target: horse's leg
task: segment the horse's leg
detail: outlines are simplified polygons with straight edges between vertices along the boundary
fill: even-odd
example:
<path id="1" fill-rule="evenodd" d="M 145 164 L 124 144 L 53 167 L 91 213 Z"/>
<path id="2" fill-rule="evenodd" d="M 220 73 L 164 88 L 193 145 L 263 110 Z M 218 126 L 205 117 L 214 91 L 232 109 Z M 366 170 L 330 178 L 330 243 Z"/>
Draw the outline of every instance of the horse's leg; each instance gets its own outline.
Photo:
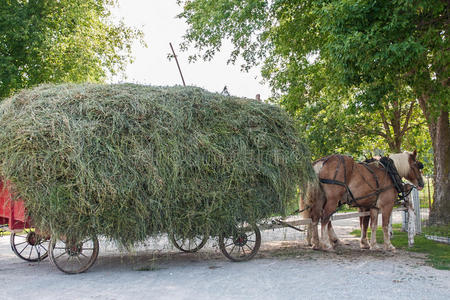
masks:
<path id="1" fill-rule="evenodd" d="M 327 201 L 323 209 L 321 225 L 321 240 L 322 248 L 325 250 L 331 250 L 332 248 L 330 241 L 330 237 L 328 228 L 330 221 L 331 216 L 334 212 L 337 206 L 338 200 L 341 195 L 337 194 L 331 194 L 329 190 L 326 196 Z"/>
<path id="2" fill-rule="evenodd" d="M 378 217 L 378 208 L 374 208 L 370 209 L 370 218 L 371 232 L 370 249 L 372 250 L 376 250 L 378 249 L 376 240 L 376 236 Z"/>
<path id="3" fill-rule="evenodd" d="M 333 248 L 334 248 L 341 244 L 341 242 L 338 238 L 332 226 L 331 220 L 328 224 L 328 234 L 332 244 Z"/>
<path id="4" fill-rule="evenodd" d="M 367 240 L 367 231 L 369 223 L 370 217 L 371 216 L 364 216 L 360 217 L 360 225 L 361 233 L 360 248 L 363 249 L 368 249 L 370 248 L 369 244 Z M 368 211 L 367 209 L 359 208 L 360 213 L 361 212 L 365 212 Z"/>
<path id="5" fill-rule="evenodd" d="M 323 250 L 332 250 L 333 248 L 331 245 L 328 227 L 331 222 L 330 221 L 330 214 L 325 207 L 324 212 L 324 216 L 326 217 L 322 217 L 321 224 L 321 246 Z"/>
<path id="6" fill-rule="evenodd" d="M 330 243 L 328 232 L 328 224 L 330 221 L 328 217 L 326 220 L 322 220 L 321 223 L 321 238 L 320 242 L 321 244 L 321 248 L 324 250 L 331 250 L 332 248 L 331 244 Z"/>
<path id="7" fill-rule="evenodd" d="M 303 195 L 300 195 L 299 202 L 299 208 L 301 212 L 301 216 L 306 219 L 306 218 L 310 218 L 310 214 L 308 208 L 305 203 L 305 200 Z M 312 233 L 313 227 L 311 223 L 306 226 L 306 230 L 307 236 L 306 235 L 307 244 L 308 246 L 312 246 L 312 240 L 311 242 L 312 237 Z"/>
<path id="8" fill-rule="evenodd" d="M 320 245 L 319 237 L 318 232 L 318 220 L 314 221 L 312 221 L 312 222 L 309 226 L 311 234 L 311 243 L 312 247 L 314 250 L 318 250 L 321 248 Z"/>
<path id="9" fill-rule="evenodd" d="M 386 206 L 381 208 L 382 218 L 382 226 L 384 238 L 384 250 L 389 251 L 395 251 L 395 247 L 392 245 L 390 241 L 389 226 L 390 217 L 392 212 L 392 206 Z"/>
<path id="10" fill-rule="evenodd" d="M 307 225 L 307 237 L 306 235 L 307 244 L 308 246 L 312 246 L 312 234 L 313 228 L 312 223 Z M 316 229 L 317 232 L 317 227 Z M 315 225 L 317 226 L 317 224 Z"/>

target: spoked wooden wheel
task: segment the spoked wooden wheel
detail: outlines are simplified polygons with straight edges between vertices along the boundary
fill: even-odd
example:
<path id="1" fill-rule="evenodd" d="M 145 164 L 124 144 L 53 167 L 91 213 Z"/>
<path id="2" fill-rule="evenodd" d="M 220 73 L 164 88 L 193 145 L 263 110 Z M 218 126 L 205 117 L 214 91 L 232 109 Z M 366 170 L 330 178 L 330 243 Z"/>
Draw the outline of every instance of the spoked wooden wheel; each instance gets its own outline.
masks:
<path id="1" fill-rule="evenodd" d="M 97 258 L 99 250 L 98 238 L 94 237 L 92 238 L 86 238 L 85 240 L 78 242 L 65 239 L 61 239 L 52 238 L 49 247 L 50 258 L 53 264 L 61 271 L 70 274 L 75 274 L 84 272 L 90 268 L 95 262 Z"/>
<path id="2" fill-rule="evenodd" d="M 261 241 L 261 235 L 259 230 L 257 226 L 253 224 L 254 225 L 247 225 L 239 226 L 236 228 L 234 233 L 227 235 L 221 235 L 219 238 L 219 246 L 222 252 L 225 256 L 231 260 L 236 262 L 245 261 L 249 260 L 255 256 L 258 251 L 260 247 Z"/>
<path id="3" fill-rule="evenodd" d="M 45 259 L 48 255 L 48 238 L 40 235 L 33 230 L 29 229 L 25 229 L 23 232 L 17 233 L 12 233 L 10 237 L 10 241 L 11 247 L 13 251 L 17 256 L 26 261 L 32 262 L 36 262 Z"/>
<path id="4" fill-rule="evenodd" d="M 184 252 L 191 253 L 197 252 L 199 250 L 205 245 L 208 240 L 208 236 L 197 236 L 193 238 L 181 238 L 173 234 L 170 234 L 169 237 L 173 245 L 178 249 Z"/>

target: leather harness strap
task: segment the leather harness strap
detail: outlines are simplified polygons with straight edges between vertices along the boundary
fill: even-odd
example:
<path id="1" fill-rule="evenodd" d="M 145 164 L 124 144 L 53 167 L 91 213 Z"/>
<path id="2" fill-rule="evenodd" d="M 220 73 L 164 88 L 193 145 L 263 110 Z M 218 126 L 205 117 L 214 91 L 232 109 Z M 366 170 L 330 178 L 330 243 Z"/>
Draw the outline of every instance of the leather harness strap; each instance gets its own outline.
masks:
<path id="1" fill-rule="evenodd" d="M 347 184 L 345 163 L 343 162 L 343 158 L 339 155 L 339 163 L 337 167 L 335 172 L 334 179 L 319 178 L 320 183 L 327 184 L 332 184 L 341 186 L 345 188 L 347 192 L 350 197 L 350 201 L 347 203 L 353 206 L 359 206 L 357 201 L 374 196 L 376 196 L 378 201 L 378 196 L 382 193 L 392 188 L 397 187 L 395 186 L 399 184 L 394 182 L 394 185 L 390 185 L 382 188 L 380 188 L 378 178 L 373 170 L 368 164 L 364 163 L 358 163 L 362 165 L 371 173 L 375 180 L 376 184 L 376 188 L 375 192 L 359 197 L 355 198 L 351 190 Z M 344 166 L 344 182 L 336 180 L 337 175 L 341 162 Z M 385 165 L 382 164 L 383 167 L 386 168 Z M 323 163 L 325 164 L 328 159 Z M 376 207 L 375 205 L 372 207 Z M 375 203 L 376 205 L 376 200 Z"/>
<path id="2" fill-rule="evenodd" d="M 394 186 L 398 193 L 399 201 L 404 200 L 408 196 L 410 192 L 406 195 L 403 189 L 403 183 L 401 178 L 398 172 L 392 159 L 391 159 L 387 157 L 381 157 L 380 162 L 386 170 L 390 177 L 394 185 Z"/>

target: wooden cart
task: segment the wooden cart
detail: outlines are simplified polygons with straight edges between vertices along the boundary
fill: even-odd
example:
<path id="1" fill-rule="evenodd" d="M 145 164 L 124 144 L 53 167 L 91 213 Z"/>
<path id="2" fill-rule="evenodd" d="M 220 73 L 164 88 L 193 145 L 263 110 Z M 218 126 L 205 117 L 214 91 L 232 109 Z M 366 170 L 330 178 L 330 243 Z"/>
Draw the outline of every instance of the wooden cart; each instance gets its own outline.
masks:
<path id="1" fill-rule="evenodd" d="M 10 241 L 13 252 L 22 259 L 31 262 L 35 262 L 45 259 L 48 255 L 48 245 L 47 247 L 48 238 L 41 235 L 37 230 L 32 227 L 31 220 L 26 215 L 25 209 L 23 201 L 19 200 L 13 201 L 10 191 L 8 182 L 5 182 L 0 179 L 0 223 L 6 230 L 10 232 Z"/>

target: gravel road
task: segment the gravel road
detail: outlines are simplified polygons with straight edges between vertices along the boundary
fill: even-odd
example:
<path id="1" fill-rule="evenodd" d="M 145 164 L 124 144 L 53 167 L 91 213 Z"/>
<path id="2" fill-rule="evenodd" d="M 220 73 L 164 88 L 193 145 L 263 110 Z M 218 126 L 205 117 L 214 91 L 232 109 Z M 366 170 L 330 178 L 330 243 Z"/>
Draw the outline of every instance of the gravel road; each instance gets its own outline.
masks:
<path id="1" fill-rule="evenodd" d="M 96 263 L 88 272 L 76 275 L 66 275 L 57 270 L 48 260 L 38 263 L 28 263 L 16 257 L 10 248 L 8 235 L 0 238 L 0 299 L 179 299 L 369 299 L 450 299 L 450 272 L 433 269 L 426 265 L 424 255 L 400 251 L 389 253 L 379 251 L 359 250 L 358 240 L 348 233 L 358 226 L 358 219 L 334 221 L 338 236 L 346 242 L 334 254 L 310 250 L 305 244 L 303 234 L 291 229 L 268 230 L 263 232 L 261 250 L 253 260 L 241 263 L 232 263 L 221 254 L 214 240 L 209 241 L 205 248 L 196 254 L 179 253 L 162 237 L 138 248 L 132 253 L 122 253 L 112 244 L 102 240 L 100 247 L 100 254 Z"/>

